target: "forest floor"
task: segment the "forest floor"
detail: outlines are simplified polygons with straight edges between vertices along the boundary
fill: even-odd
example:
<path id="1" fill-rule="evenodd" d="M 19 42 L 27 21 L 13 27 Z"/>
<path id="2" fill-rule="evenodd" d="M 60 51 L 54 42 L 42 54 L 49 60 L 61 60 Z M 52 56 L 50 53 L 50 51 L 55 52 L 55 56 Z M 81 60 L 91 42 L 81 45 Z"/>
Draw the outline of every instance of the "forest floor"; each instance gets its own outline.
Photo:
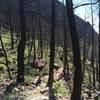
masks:
<path id="1" fill-rule="evenodd" d="M 70 96 L 72 92 L 73 80 L 72 60 L 71 58 L 72 54 L 69 50 L 68 57 L 70 69 L 69 79 L 67 80 L 66 81 L 62 75 L 63 65 L 63 63 L 58 58 L 60 57 L 62 48 L 58 48 L 60 49 L 57 51 L 56 63 L 60 66 L 59 69 L 54 71 L 54 78 L 53 85 L 53 89 L 48 88 L 47 86 L 48 78 L 48 74 L 49 54 L 47 50 L 44 51 L 46 55 L 44 55 L 47 63 L 47 65 L 44 70 L 43 73 L 43 75 L 40 83 L 38 80 L 38 71 L 34 69 L 29 65 L 31 64 L 27 64 L 28 62 L 27 56 L 28 54 L 28 49 L 26 46 L 25 55 L 25 83 L 21 84 L 16 84 L 17 67 L 17 46 L 12 50 L 10 50 L 10 38 L 9 38 L 5 36 L 10 36 L 6 34 L 3 37 L 3 41 L 6 52 L 7 50 L 7 55 L 9 63 L 9 66 L 11 70 L 11 73 L 13 80 L 9 80 L 9 77 L 7 72 L 7 68 L 5 62 L 5 57 L 0 57 L 0 100 L 70 100 Z M 90 99 L 89 97 L 90 93 L 89 85 L 90 86 L 88 79 L 89 80 L 88 72 L 85 72 L 85 76 L 82 89 L 82 97 L 86 98 L 83 100 L 94 100 L 94 96 L 95 97 L 99 94 L 100 94 L 97 90 L 98 85 L 96 85 L 96 88 L 92 88 L 91 91 L 92 92 L 91 95 L 92 95 Z M 37 85 L 35 84 L 38 83 Z M 37 42 L 36 44 L 38 44 Z M 98 100 L 100 100 L 99 98 Z"/>
<path id="2" fill-rule="evenodd" d="M 46 86 L 47 85 L 48 75 L 42 77 L 41 82 L 41 84 L 38 80 L 38 76 L 34 79 L 33 80 L 31 83 L 27 83 L 19 84 L 19 85 L 14 82 L 16 81 L 12 80 L 5 80 L 5 79 L 0 82 L 0 100 L 69 100 L 69 96 L 65 96 L 64 95 L 66 92 L 67 94 L 68 95 L 68 89 L 65 89 L 65 84 L 66 84 L 63 79 L 60 79 L 58 83 L 57 80 L 58 80 L 59 76 L 60 75 L 62 74 L 58 72 L 62 70 L 63 69 L 58 69 L 60 70 L 56 71 L 54 77 L 55 75 L 54 79 L 56 79 L 53 81 L 57 81 L 54 83 L 56 89 L 51 89 Z M 58 90 L 58 87 L 62 87 L 60 88 Z M 62 90 L 63 88 L 63 92 Z"/>
<path id="3" fill-rule="evenodd" d="M 22 84 L 15 84 L 17 83 L 13 80 L 5 80 L 5 79 L 0 82 L 0 100 L 70 100 L 70 96 L 72 88 L 72 81 L 70 80 L 66 82 L 65 81 L 61 76 L 62 74 L 62 68 L 58 69 L 60 70 L 55 71 L 54 76 L 54 87 L 55 88 L 51 89 L 46 86 L 47 85 L 48 75 L 43 76 L 41 80 L 41 84 L 38 80 L 38 76 L 33 79 L 31 83 L 28 83 L 26 82 Z M 88 98 L 88 96 L 86 92 L 84 96 L 86 98 L 83 100 L 94 100 L 94 98 Z"/>

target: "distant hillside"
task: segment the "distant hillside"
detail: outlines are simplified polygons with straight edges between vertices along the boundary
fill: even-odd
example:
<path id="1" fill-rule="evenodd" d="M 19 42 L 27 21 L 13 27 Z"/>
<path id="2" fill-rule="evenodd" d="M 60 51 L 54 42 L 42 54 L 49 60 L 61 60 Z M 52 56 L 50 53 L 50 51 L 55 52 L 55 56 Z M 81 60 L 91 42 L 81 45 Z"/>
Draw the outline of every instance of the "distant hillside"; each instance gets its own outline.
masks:
<path id="1" fill-rule="evenodd" d="M 38 26 L 39 21 L 39 17 L 38 15 L 40 10 L 40 18 L 42 29 L 43 37 L 46 36 L 48 37 L 50 32 L 50 28 L 51 14 L 51 4 L 50 0 L 24 0 L 27 2 L 25 2 L 26 18 L 27 28 L 33 29 L 32 28 L 34 27 L 37 32 L 38 30 L 39 24 Z M 5 29 L 9 29 L 9 17 L 11 17 L 13 26 L 14 27 L 13 30 L 14 31 L 18 33 L 19 33 L 19 15 L 18 10 L 19 12 L 18 0 L 0 0 L 0 9 L 1 23 L 2 27 L 7 28 Z M 57 0 L 56 1 L 56 41 L 61 41 L 61 45 L 62 44 L 63 38 L 63 21 L 64 9 L 64 5 L 60 2 Z M 90 24 L 87 22 L 86 22 L 79 17 L 75 15 L 76 24 L 80 39 L 81 38 L 83 38 L 85 33 L 86 33 L 88 38 L 91 39 L 91 28 L 92 28 Z M 67 34 L 69 34 L 68 22 L 66 27 L 68 31 L 67 30 Z M 97 34 L 94 29 L 95 38 L 96 36 L 97 38 Z M 7 2 L 7 1 L 9 1 L 8 5 Z M 67 15 L 66 18 L 67 20 Z M 8 9 L 9 7 L 9 11 Z"/>

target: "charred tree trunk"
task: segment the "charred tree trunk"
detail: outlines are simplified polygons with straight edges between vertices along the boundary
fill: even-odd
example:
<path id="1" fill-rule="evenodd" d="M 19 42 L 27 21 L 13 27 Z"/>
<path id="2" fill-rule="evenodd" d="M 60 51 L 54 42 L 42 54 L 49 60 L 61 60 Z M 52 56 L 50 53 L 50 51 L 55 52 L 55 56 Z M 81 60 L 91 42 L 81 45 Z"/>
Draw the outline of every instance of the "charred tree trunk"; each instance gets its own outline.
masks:
<path id="1" fill-rule="evenodd" d="M 73 5 L 72 0 L 66 0 L 66 5 L 68 20 L 69 26 L 71 39 L 72 41 L 73 55 L 73 63 L 75 67 L 74 78 L 73 83 L 74 81 L 73 91 L 71 96 L 71 100 L 81 100 L 81 92 L 82 78 L 82 68 L 81 64 L 80 51 L 79 40 L 77 30 L 76 28 L 74 14 L 73 9 Z"/>
<path id="2" fill-rule="evenodd" d="M 99 75 L 98 71 L 99 73 L 98 62 L 98 49 L 97 48 L 98 42 L 97 39 L 95 43 L 94 46 L 95 44 L 94 49 L 95 55 L 96 67 L 96 80 L 98 83 L 99 79 Z"/>
<path id="3" fill-rule="evenodd" d="M 14 47 L 14 42 L 13 35 L 13 31 L 12 26 L 13 28 L 12 23 L 11 10 L 10 1 L 8 0 L 7 2 L 8 12 L 8 16 L 9 14 L 8 18 L 9 22 L 9 27 L 11 39 L 11 49 L 15 48 Z"/>
<path id="4" fill-rule="evenodd" d="M 40 40 L 39 38 L 40 42 L 39 40 L 40 44 L 40 57 L 43 58 L 43 48 L 42 44 L 43 44 L 42 40 L 42 36 L 41 25 L 40 14 L 40 10 L 39 13 L 39 28 Z"/>
<path id="5" fill-rule="evenodd" d="M 24 0 L 19 0 L 19 7 L 20 21 L 20 28 L 21 34 L 21 38 L 19 42 L 18 49 L 18 53 L 17 58 L 18 66 L 17 64 L 18 69 L 16 70 L 18 70 L 17 81 L 19 83 L 24 82 L 24 53 L 26 41 L 26 24 L 25 13 L 24 4 Z"/>
<path id="6" fill-rule="evenodd" d="M 99 50 L 98 54 L 99 52 L 99 58 L 98 56 L 99 60 L 99 91 L 100 89 L 100 0 L 99 2 L 99 48 L 98 52 Z"/>
<path id="7" fill-rule="evenodd" d="M 30 46 L 28 57 L 29 61 L 30 60 L 31 52 L 34 44 L 34 62 L 36 58 L 35 47 L 35 32 L 33 27 L 32 34 L 32 42 Z"/>
<path id="8" fill-rule="evenodd" d="M 0 40 L 1 44 L 4 54 L 6 62 L 7 72 L 8 70 L 8 74 L 10 81 L 12 79 L 10 69 L 8 63 L 7 53 L 6 52 L 3 44 L 2 37 L 0 35 Z"/>
<path id="9" fill-rule="evenodd" d="M 39 47 L 40 47 L 39 51 L 40 49 L 39 53 L 41 58 L 43 58 L 43 48 L 42 43 L 43 45 L 42 36 L 42 29 L 41 22 L 40 11 L 40 7 L 39 0 L 37 0 L 38 10 L 38 25 L 39 37 Z"/>
<path id="10" fill-rule="evenodd" d="M 64 68 L 63 71 L 65 80 L 66 79 L 69 77 L 67 76 L 69 73 L 68 61 L 67 56 L 67 32 L 66 27 L 67 29 L 66 23 L 66 19 L 65 6 L 64 8 L 64 23 L 63 21 L 64 26 L 63 24 L 64 30 L 64 55 L 63 53 L 64 57 Z M 63 0 L 63 2 L 64 2 L 64 1 Z"/>
<path id="11" fill-rule="evenodd" d="M 91 66 L 93 69 L 93 86 L 95 86 L 95 73 L 94 60 L 94 32 L 93 25 L 94 27 L 93 18 L 93 8 L 91 4 L 91 14 L 92 22 L 92 27 L 91 31 L 92 35 L 92 46 L 91 59 Z M 92 0 L 91 1 L 92 4 Z"/>
<path id="12" fill-rule="evenodd" d="M 14 38 L 13 34 L 12 25 L 12 20 L 10 16 L 9 22 L 10 28 L 11 40 L 11 49 L 14 49 L 14 41 L 13 36 Z"/>
<path id="13" fill-rule="evenodd" d="M 33 40 L 34 52 L 34 62 L 36 58 L 36 51 L 35 40 L 35 33 L 33 34 L 34 40 Z"/>
<path id="14" fill-rule="evenodd" d="M 84 78 L 85 72 L 86 66 L 85 68 L 87 56 L 86 53 L 87 55 L 86 50 L 87 46 L 86 45 L 87 42 L 86 31 L 85 31 L 83 43 L 83 53 L 82 66 L 83 64 L 82 71 L 82 80 Z M 85 30 L 87 30 L 86 28 Z M 87 25 L 87 24 L 86 23 L 86 25 Z"/>
<path id="15" fill-rule="evenodd" d="M 27 39 L 26 39 L 28 43 L 30 40 L 30 27 L 27 27 L 27 32 L 26 36 L 27 34 Z M 26 46 L 28 46 L 28 56 L 30 52 L 30 43 Z"/>
<path id="16" fill-rule="evenodd" d="M 49 74 L 48 82 L 47 86 L 52 88 L 53 82 L 53 70 L 54 64 L 55 50 L 55 1 L 57 0 L 50 0 L 52 1 L 51 4 L 52 5 L 51 8 L 51 32 L 50 45 L 50 61 Z"/>

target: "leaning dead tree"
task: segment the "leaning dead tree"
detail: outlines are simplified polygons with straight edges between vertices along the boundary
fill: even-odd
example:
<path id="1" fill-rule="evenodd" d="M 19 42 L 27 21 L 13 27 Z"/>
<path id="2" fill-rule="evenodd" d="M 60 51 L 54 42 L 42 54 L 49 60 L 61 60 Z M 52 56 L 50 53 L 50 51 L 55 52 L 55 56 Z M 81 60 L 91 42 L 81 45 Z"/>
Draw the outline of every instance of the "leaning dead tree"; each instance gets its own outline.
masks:
<path id="1" fill-rule="evenodd" d="M 1 35 L 0 38 L 0 40 L 3 52 L 4 52 L 4 55 L 6 63 L 7 70 L 10 81 L 12 78 L 10 70 L 9 65 L 7 54 L 5 49 L 4 46 Z"/>

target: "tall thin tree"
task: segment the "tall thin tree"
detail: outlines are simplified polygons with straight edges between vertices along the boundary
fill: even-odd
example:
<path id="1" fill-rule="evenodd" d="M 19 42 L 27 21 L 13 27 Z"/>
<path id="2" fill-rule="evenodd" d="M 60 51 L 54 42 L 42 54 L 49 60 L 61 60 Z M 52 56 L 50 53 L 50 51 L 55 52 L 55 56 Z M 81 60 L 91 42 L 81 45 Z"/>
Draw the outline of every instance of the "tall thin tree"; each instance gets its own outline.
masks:
<path id="1" fill-rule="evenodd" d="M 80 51 L 79 40 L 77 31 L 75 21 L 73 9 L 73 4 L 72 0 L 66 0 L 66 5 L 68 20 L 69 26 L 71 39 L 72 41 L 73 55 L 73 63 L 75 67 L 74 75 L 74 79 L 73 82 L 74 82 L 73 91 L 71 96 L 71 100 L 81 100 L 81 92 L 82 78 L 82 69 L 81 62 Z"/>
<path id="2" fill-rule="evenodd" d="M 64 13 L 63 17 L 64 15 L 63 20 L 64 18 L 63 22 L 64 34 L 64 55 L 63 53 L 64 57 L 64 67 L 63 71 L 64 75 L 64 78 L 67 79 L 67 74 L 69 74 L 68 60 L 67 57 L 67 32 L 66 28 L 67 30 L 66 21 L 66 14 L 65 10 L 66 12 L 66 7 L 64 5 Z M 63 4 L 64 4 L 64 0 L 63 0 Z"/>
<path id="3" fill-rule="evenodd" d="M 13 36 L 14 38 L 13 33 L 13 29 L 12 20 L 12 16 L 10 15 L 12 15 L 11 11 L 12 13 L 11 9 L 11 5 L 9 0 L 7 0 L 7 5 L 8 11 L 8 15 L 9 27 L 11 39 L 11 49 L 15 48 L 14 47 L 14 41 Z"/>
<path id="4" fill-rule="evenodd" d="M 40 57 L 43 58 L 43 46 L 42 35 L 43 37 L 42 31 L 42 27 L 40 14 L 40 7 L 39 0 L 37 0 L 38 8 L 38 25 L 39 37 L 39 44 L 40 50 L 39 48 L 40 52 L 39 50 L 40 54 Z"/>
<path id="5" fill-rule="evenodd" d="M 99 60 L 99 91 L 100 89 L 100 0 L 99 2 L 99 48 L 98 52 L 99 50 L 98 54 L 99 52 L 99 58 L 98 56 Z"/>
<path id="6" fill-rule="evenodd" d="M 22 83 L 20 82 L 24 82 L 24 55 L 26 40 L 26 23 L 25 14 L 25 10 L 24 5 L 25 7 L 24 2 L 24 0 L 19 0 L 19 8 L 20 22 L 20 27 L 21 35 L 19 36 L 21 36 L 19 41 L 18 50 L 17 60 L 18 64 L 17 67 L 18 67 L 17 71 L 18 69 L 17 82 Z"/>
<path id="7" fill-rule="evenodd" d="M 92 0 L 91 1 L 91 13 L 92 25 L 91 34 L 92 32 L 92 46 L 91 59 L 91 66 L 93 69 L 93 86 L 95 86 L 95 73 L 94 60 L 94 31 L 93 27 L 94 27 L 93 17 L 93 13 Z"/>
<path id="8" fill-rule="evenodd" d="M 49 74 L 48 82 L 47 86 L 52 88 L 53 82 L 53 69 L 54 65 L 55 51 L 55 6 L 56 0 L 50 0 L 52 1 L 51 4 L 51 31 L 50 44 L 50 61 Z"/>

